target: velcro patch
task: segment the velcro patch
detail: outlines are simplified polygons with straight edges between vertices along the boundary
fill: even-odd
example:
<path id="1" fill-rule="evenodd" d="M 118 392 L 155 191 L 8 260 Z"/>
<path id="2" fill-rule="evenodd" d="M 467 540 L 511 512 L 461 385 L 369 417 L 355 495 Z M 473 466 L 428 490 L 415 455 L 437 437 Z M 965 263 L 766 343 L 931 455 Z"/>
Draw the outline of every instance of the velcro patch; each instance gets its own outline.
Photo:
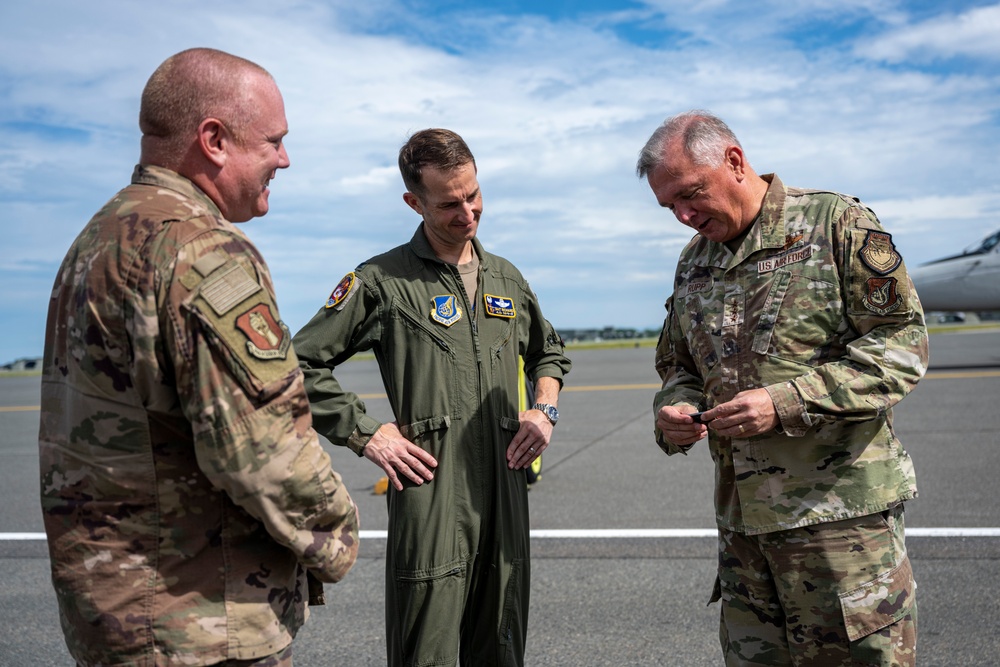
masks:
<path id="1" fill-rule="evenodd" d="M 433 297 L 434 308 L 430 311 L 431 319 L 447 327 L 451 326 L 461 319 L 462 315 L 462 311 L 455 295 L 441 295 Z"/>
<path id="2" fill-rule="evenodd" d="M 342 309 L 345 304 L 357 289 L 359 282 L 354 272 L 351 272 L 344 276 L 332 292 L 325 305 L 327 309 L 339 306 L 338 310 Z"/>
<path id="3" fill-rule="evenodd" d="M 510 319 L 516 317 L 516 310 L 512 299 L 507 297 L 484 294 L 484 299 L 486 311 L 486 315 L 490 316 Z"/>
<path id="4" fill-rule="evenodd" d="M 900 254 L 896 251 L 890 234 L 885 232 L 868 230 L 863 244 L 858 254 L 863 263 L 871 270 L 881 275 L 886 275 L 898 268 L 902 261 Z"/>
<path id="5" fill-rule="evenodd" d="M 285 359 L 291 344 L 291 338 L 290 331 L 284 323 L 276 319 L 267 303 L 260 303 L 238 316 L 235 323 L 237 328 L 247 336 L 246 346 L 250 354 L 259 359 L 267 360 L 276 359 Z"/>
<path id="6" fill-rule="evenodd" d="M 203 283 L 200 289 L 200 296 L 210 305 L 217 315 L 222 316 L 244 300 L 262 289 L 259 283 L 238 263 L 234 263 L 214 274 Z"/>
<path id="7" fill-rule="evenodd" d="M 809 245 L 800 248 L 758 261 L 757 267 L 759 273 L 767 273 L 788 265 L 809 259 L 813 253 L 813 246 Z"/>
<path id="8" fill-rule="evenodd" d="M 898 279 L 892 277 L 882 278 L 872 277 L 867 280 L 865 293 L 862 300 L 863 305 L 869 310 L 883 316 L 899 308 L 901 300 L 896 288 Z"/>

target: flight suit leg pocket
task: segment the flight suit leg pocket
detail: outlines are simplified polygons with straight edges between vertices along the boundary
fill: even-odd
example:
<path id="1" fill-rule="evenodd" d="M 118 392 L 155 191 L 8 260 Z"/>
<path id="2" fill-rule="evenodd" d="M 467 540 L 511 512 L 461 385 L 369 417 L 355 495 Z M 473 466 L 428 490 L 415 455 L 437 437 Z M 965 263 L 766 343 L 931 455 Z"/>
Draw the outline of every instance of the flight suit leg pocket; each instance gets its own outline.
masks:
<path id="1" fill-rule="evenodd" d="M 498 664 L 507 667 L 520 667 L 525 650 L 525 640 L 528 610 L 528 594 L 527 590 L 528 572 L 528 560 L 520 558 L 516 558 L 511 560 L 511 569 L 504 591 L 503 610 L 499 630 L 500 659 Z"/>
<path id="2" fill-rule="evenodd" d="M 394 583 L 396 603 L 393 607 L 397 616 L 395 625 L 400 637 L 403 653 L 413 666 L 445 665 L 455 665 L 458 658 L 459 638 L 468 573 L 468 564 L 463 558 L 426 570 L 396 570 Z"/>

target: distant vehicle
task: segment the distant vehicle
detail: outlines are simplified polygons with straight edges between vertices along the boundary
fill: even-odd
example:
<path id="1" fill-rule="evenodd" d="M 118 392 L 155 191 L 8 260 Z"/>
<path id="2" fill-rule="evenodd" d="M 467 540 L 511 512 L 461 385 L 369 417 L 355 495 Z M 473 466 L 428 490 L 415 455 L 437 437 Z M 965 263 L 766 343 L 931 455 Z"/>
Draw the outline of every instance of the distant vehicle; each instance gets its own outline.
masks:
<path id="1" fill-rule="evenodd" d="M 924 264 L 910 271 L 910 276 L 915 285 L 924 311 L 983 311 L 1000 310 L 1000 230 L 958 254 Z"/>

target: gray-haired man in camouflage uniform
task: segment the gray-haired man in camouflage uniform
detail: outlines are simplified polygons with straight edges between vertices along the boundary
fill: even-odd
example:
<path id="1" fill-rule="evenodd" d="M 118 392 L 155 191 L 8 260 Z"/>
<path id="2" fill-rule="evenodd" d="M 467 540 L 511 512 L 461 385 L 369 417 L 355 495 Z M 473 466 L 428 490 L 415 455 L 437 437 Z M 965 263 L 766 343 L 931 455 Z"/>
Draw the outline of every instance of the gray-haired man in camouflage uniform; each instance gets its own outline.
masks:
<path id="1" fill-rule="evenodd" d="M 916 626 L 915 586 L 904 543 L 902 502 L 917 495 L 912 463 L 892 429 L 891 408 L 914 387 L 926 370 L 928 347 L 922 310 L 899 253 L 873 212 L 854 198 L 832 192 L 787 188 L 774 174 L 759 176 L 752 170 L 737 139 L 721 120 L 705 112 L 689 112 L 667 120 L 652 136 L 641 153 L 636 172 L 647 180 L 658 202 L 698 233 L 682 252 L 655 363 L 664 383 L 654 402 L 656 441 L 667 454 L 684 453 L 706 434 L 716 467 L 716 509 L 719 532 L 719 569 L 713 601 L 722 599 L 720 637 L 727 665 L 912 665 L 915 660 Z M 689 415 L 704 410 L 699 421 Z"/>
<path id="2" fill-rule="evenodd" d="M 249 61 L 209 49 L 191 49 L 167 59 L 152 75 L 143 93 L 140 111 L 143 150 L 131 182 L 100 210 L 73 243 L 58 273 L 49 307 L 45 346 L 40 436 L 41 499 L 62 626 L 70 652 L 79 665 L 291 665 L 291 640 L 307 616 L 306 601 L 321 601 L 321 581 L 336 582 L 346 574 L 357 557 L 357 510 L 317 439 L 289 331 L 280 318 L 269 273 L 261 255 L 234 223 L 267 213 L 269 180 L 290 164 L 282 142 L 287 130 L 281 93 L 268 73 Z"/>

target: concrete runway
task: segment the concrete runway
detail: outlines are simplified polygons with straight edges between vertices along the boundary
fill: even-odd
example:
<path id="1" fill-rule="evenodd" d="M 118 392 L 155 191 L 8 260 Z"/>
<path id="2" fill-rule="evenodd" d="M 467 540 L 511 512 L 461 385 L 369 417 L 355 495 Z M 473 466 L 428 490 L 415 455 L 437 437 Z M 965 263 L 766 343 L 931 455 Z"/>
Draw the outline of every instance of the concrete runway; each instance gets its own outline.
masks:
<path id="1" fill-rule="evenodd" d="M 718 608 L 706 606 L 715 575 L 715 539 L 700 536 L 713 530 L 712 465 L 703 442 L 686 457 L 665 457 L 652 442 L 651 399 L 657 385 L 650 348 L 570 351 L 575 365 L 560 401 L 561 420 L 544 461 L 541 481 L 531 489 L 533 573 L 527 664 L 533 666 L 675 665 L 696 667 L 722 664 L 717 640 Z M 920 590 L 919 664 L 939 666 L 1000 664 L 1000 607 L 993 586 L 1000 571 L 1000 504 L 994 494 L 1000 469 L 1000 331 L 955 332 L 932 335 L 931 371 L 915 392 L 895 409 L 895 427 L 915 461 L 920 497 L 907 505 L 908 545 Z M 0 377 L 0 655 L 0 666 L 73 665 L 62 642 L 43 540 L 13 538 L 43 532 L 37 497 L 38 378 Z M 296 641 L 295 662 L 298 667 L 384 665 L 382 585 L 384 538 L 363 539 L 361 558 L 344 582 L 327 588 L 328 606 L 317 608 Z M 359 505 L 365 532 L 386 530 L 384 498 L 371 492 L 380 471 L 344 448 L 327 447 Z M 371 413 L 384 418 L 389 416 L 374 361 L 355 361 L 341 367 L 340 382 L 365 396 Z M 566 537 L 566 530 L 579 530 L 582 537 Z"/>

